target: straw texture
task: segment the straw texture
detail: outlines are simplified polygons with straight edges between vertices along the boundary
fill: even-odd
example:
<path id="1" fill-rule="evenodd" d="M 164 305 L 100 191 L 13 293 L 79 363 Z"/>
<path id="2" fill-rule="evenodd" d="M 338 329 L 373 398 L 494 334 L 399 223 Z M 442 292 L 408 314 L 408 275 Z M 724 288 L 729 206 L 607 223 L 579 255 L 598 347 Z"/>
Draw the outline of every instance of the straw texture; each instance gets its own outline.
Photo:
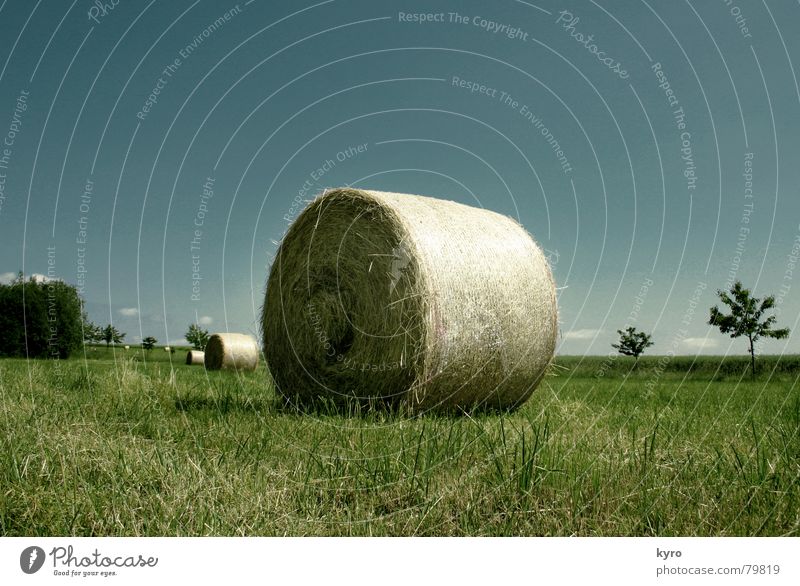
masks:
<path id="1" fill-rule="evenodd" d="M 204 356 L 205 368 L 211 370 L 225 369 L 244 370 L 253 370 L 257 367 L 259 353 L 258 346 L 254 338 L 248 335 L 236 333 L 218 333 L 211 335 L 205 347 Z"/>
<path id="2" fill-rule="evenodd" d="M 205 355 L 203 351 L 192 350 L 187 352 L 186 361 L 186 365 L 204 365 L 204 357 Z"/>
<path id="3" fill-rule="evenodd" d="M 526 231 L 512 219 L 492 212 L 430 197 L 339 188 L 319 196 L 297 218 L 280 245 L 269 276 L 262 318 L 265 357 L 279 392 L 289 401 L 324 397 L 338 401 L 351 398 L 404 404 L 417 411 L 431 409 L 513 408 L 526 400 L 540 381 L 553 356 L 557 332 L 556 291 L 550 268 L 541 250 Z"/>

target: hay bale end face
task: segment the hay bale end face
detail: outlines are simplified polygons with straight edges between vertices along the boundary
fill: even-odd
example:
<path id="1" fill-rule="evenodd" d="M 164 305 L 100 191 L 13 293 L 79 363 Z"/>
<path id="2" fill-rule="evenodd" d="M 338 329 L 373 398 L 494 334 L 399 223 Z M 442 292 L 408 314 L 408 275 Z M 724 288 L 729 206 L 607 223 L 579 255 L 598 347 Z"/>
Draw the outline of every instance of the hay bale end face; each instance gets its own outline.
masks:
<path id="1" fill-rule="evenodd" d="M 259 349 L 256 340 L 249 335 L 234 333 L 217 333 L 210 336 L 205 348 L 204 355 L 205 367 L 210 370 L 228 369 L 249 371 L 255 369 L 258 364 Z"/>
<path id="2" fill-rule="evenodd" d="M 553 357 L 557 333 L 556 289 L 550 269 L 542 250 L 516 221 L 500 214 L 452 202 L 421 196 L 337 188 L 317 198 L 297 218 L 281 243 L 270 271 L 262 317 L 265 357 L 278 390 L 288 401 L 326 398 L 336 401 L 354 399 L 405 404 L 416 410 L 487 407 L 513 408 L 526 400 L 540 381 Z"/>
<path id="3" fill-rule="evenodd" d="M 187 352 L 186 361 L 186 365 L 204 365 L 204 351 L 192 350 Z"/>

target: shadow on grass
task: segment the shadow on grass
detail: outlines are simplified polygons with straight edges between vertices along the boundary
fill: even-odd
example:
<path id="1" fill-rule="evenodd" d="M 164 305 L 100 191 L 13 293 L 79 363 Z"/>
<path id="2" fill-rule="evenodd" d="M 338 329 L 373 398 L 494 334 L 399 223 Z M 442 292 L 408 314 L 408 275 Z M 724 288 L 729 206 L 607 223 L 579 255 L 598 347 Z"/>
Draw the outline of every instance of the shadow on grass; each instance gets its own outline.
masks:
<path id="1" fill-rule="evenodd" d="M 289 416 L 302 416 L 358 418 L 377 418 L 384 420 L 414 419 L 424 417 L 432 417 L 446 419 L 462 419 L 466 417 L 490 417 L 510 414 L 518 410 L 521 404 L 510 407 L 500 407 L 485 402 L 466 409 L 455 407 L 438 407 L 422 410 L 412 409 L 405 401 L 393 399 L 343 397 L 336 399 L 325 397 L 308 397 L 296 396 L 290 399 L 278 394 L 273 407 L 278 414 Z"/>
<path id="2" fill-rule="evenodd" d="M 175 407 L 177 411 L 188 413 L 202 411 L 211 411 L 225 414 L 233 412 L 246 412 L 263 414 L 265 412 L 274 411 L 274 407 L 273 401 L 256 399 L 244 397 L 228 395 L 224 395 L 219 397 L 205 397 L 199 396 L 179 397 L 175 399 Z"/>

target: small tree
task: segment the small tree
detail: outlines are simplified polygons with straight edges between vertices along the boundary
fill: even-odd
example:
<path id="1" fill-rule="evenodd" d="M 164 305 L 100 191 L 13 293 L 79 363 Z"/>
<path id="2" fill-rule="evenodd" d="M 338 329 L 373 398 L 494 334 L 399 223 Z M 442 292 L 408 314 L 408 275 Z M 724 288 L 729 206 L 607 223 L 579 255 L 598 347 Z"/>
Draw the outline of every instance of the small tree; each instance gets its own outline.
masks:
<path id="1" fill-rule="evenodd" d="M 153 348 L 157 342 L 157 339 L 151 336 L 148 336 L 142 340 L 142 345 L 143 349 L 148 351 L 153 349 Z"/>
<path id="2" fill-rule="evenodd" d="M 620 336 L 619 344 L 612 344 L 612 347 L 616 348 L 620 354 L 634 357 L 637 363 L 640 355 L 644 352 L 646 348 L 652 346 L 651 336 L 643 332 L 638 332 L 635 327 L 630 326 L 623 330 L 616 330 Z"/>
<path id="3" fill-rule="evenodd" d="M 104 328 L 102 330 L 102 335 L 101 340 L 106 342 L 107 347 L 112 343 L 117 344 L 122 342 L 126 334 L 124 333 L 120 333 L 115 327 L 109 324 Z"/>
<path id="4" fill-rule="evenodd" d="M 96 325 L 92 322 L 84 315 L 83 328 L 83 336 L 84 342 L 93 343 L 102 341 L 104 333 L 102 328 Z"/>
<path id="5" fill-rule="evenodd" d="M 731 313 L 726 315 L 716 306 L 710 308 L 709 324 L 718 327 L 723 334 L 729 334 L 733 338 L 747 336 L 749 345 L 748 349 L 751 359 L 751 376 L 755 378 L 755 353 L 754 344 L 761 337 L 780 339 L 787 338 L 790 332 L 789 328 L 771 329 L 776 320 L 775 315 L 764 318 L 765 312 L 773 308 L 775 304 L 775 296 L 768 296 L 762 300 L 752 296 L 750 290 L 743 287 L 740 281 L 736 281 L 728 293 L 720 290 L 717 293 L 721 301 L 730 308 Z"/>
<path id="6" fill-rule="evenodd" d="M 185 335 L 186 340 L 193 345 L 194 350 L 203 350 L 208 342 L 209 336 L 208 330 L 204 330 L 195 324 L 191 324 Z"/>

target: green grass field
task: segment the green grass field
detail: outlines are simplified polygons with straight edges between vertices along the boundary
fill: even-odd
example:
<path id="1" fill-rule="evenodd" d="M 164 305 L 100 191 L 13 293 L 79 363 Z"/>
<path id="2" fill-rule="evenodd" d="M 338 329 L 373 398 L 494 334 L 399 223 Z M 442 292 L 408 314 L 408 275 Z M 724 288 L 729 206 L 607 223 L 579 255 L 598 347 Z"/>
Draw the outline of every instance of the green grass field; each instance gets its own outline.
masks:
<path id="1" fill-rule="evenodd" d="M 629 360 L 563 357 L 524 408 L 510 414 L 404 417 L 383 412 L 344 415 L 332 413 L 297 414 L 279 407 L 264 370 L 240 375 L 183 366 L 184 353 L 88 350 L 89 360 L 50 361 L 0 360 L 0 533 L 10 535 L 800 535 L 800 359 L 763 357 L 756 382 L 743 375 L 746 358 L 645 358 L 634 371 Z"/>

